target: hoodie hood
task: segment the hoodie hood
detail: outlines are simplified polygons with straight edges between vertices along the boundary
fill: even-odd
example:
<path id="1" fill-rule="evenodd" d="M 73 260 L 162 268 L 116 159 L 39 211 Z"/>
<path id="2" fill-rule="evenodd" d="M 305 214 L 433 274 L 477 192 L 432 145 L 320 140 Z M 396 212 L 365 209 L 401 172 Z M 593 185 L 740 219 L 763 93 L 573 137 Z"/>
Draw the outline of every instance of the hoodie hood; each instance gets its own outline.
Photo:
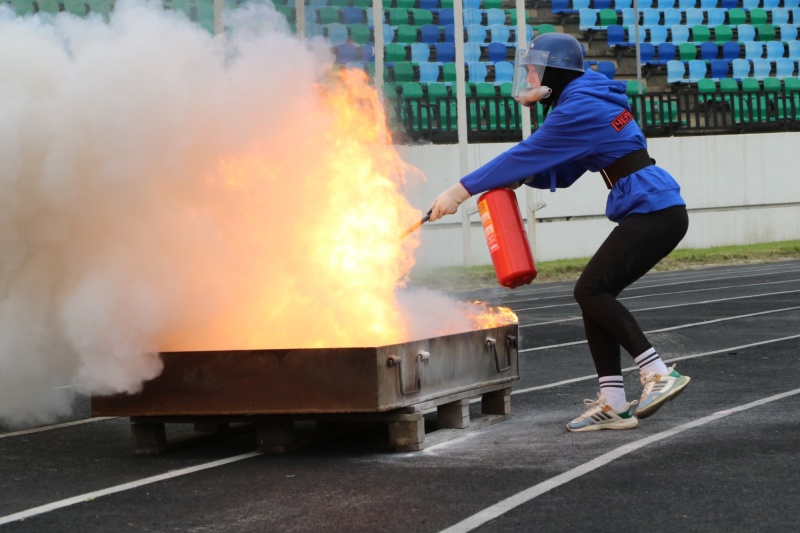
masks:
<path id="1" fill-rule="evenodd" d="M 598 98 L 623 107 L 627 107 L 628 103 L 628 99 L 626 93 L 626 83 L 621 81 L 610 80 L 604 75 L 590 69 L 585 71 L 583 75 L 571 81 L 563 90 L 557 103 L 561 105 L 567 102 L 569 99 L 590 96 L 588 97 Z"/>

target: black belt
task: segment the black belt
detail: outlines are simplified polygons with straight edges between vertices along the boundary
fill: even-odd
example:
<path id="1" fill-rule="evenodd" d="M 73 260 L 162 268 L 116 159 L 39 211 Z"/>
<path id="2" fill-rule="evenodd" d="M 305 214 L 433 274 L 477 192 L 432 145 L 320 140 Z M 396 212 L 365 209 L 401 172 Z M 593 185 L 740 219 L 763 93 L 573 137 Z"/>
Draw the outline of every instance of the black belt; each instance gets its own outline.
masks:
<path id="1" fill-rule="evenodd" d="M 599 171 L 604 179 L 608 189 L 611 189 L 620 179 L 633 173 L 641 169 L 655 164 L 655 160 L 649 156 L 647 149 L 641 149 L 623 156 Z"/>

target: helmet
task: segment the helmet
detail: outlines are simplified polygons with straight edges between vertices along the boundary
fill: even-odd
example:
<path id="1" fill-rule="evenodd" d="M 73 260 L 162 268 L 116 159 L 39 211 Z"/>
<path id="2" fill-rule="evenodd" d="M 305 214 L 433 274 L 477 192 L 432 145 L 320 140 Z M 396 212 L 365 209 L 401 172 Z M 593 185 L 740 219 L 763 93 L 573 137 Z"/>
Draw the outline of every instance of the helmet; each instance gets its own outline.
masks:
<path id="1" fill-rule="evenodd" d="M 547 56 L 545 66 L 549 68 L 557 68 L 575 71 L 584 72 L 583 51 L 581 44 L 577 39 L 570 35 L 559 33 L 547 33 L 538 36 L 531 41 L 529 48 L 529 61 L 535 64 L 541 60 L 539 55 L 530 53 L 534 51 L 547 51 Z"/>

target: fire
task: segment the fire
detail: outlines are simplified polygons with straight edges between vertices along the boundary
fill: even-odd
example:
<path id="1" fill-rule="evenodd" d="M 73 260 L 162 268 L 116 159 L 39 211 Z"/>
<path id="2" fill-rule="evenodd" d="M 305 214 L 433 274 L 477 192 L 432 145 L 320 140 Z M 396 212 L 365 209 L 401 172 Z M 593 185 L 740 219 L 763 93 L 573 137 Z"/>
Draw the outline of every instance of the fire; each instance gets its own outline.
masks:
<path id="1" fill-rule="evenodd" d="M 396 296 L 414 263 L 413 252 L 420 242 L 415 234 L 401 240 L 402 230 L 420 217 L 421 211 L 408 204 L 401 191 L 406 173 L 415 171 L 402 161 L 391 142 L 384 113 L 374 89 L 360 71 L 344 70 L 338 78 L 319 86 L 313 113 L 326 119 L 306 138 L 255 140 L 247 150 L 223 158 L 205 181 L 208 192 L 202 216 L 220 238 L 224 257 L 206 257 L 191 284 L 210 293 L 213 306 L 201 305 L 197 312 L 179 318 L 160 343 L 163 350 L 281 348 L 367 346 L 404 342 L 422 335 Z M 470 330 L 517 321 L 511 310 L 478 305 L 462 306 L 453 301 L 450 314 L 463 314 Z M 465 329 L 449 317 L 436 332 L 449 335 Z"/>
<path id="2" fill-rule="evenodd" d="M 466 312 L 470 319 L 477 329 L 485 329 L 518 323 L 518 318 L 514 312 L 509 308 L 500 306 L 496 307 L 490 306 L 483 302 L 475 301 L 465 307 Z"/>

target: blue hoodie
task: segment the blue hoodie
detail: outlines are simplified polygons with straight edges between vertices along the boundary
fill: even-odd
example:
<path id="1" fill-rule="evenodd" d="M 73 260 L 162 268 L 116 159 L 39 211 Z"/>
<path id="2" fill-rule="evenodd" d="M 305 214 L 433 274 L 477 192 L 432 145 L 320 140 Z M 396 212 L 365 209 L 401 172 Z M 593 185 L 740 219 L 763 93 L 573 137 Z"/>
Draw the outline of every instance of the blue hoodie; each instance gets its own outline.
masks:
<path id="1" fill-rule="evenodd" d="M 460 180 L 461 184 L 473 195 L 524 180 L 532 187 L 552 190 L 570 186 L 587 171 L 597 172 L 623 156 L 647 146 L 645 137 L 635 120 L 626 121 L 630 116 L 630 107 L 625 91 L 625 82 L 608 80 L 606 76 L 588 69 L 583 75 L 570 82 L 563 90 L 557 104 L 537 130 L 526 139 Z M 606 207 L 606 217 L 615 222 L 620 222 L 632 213 L 647 213 L 679 205 L 685 205 L 677 182 L 668 172 L 653 164 L 619 180 L 609 192 Z"/>

